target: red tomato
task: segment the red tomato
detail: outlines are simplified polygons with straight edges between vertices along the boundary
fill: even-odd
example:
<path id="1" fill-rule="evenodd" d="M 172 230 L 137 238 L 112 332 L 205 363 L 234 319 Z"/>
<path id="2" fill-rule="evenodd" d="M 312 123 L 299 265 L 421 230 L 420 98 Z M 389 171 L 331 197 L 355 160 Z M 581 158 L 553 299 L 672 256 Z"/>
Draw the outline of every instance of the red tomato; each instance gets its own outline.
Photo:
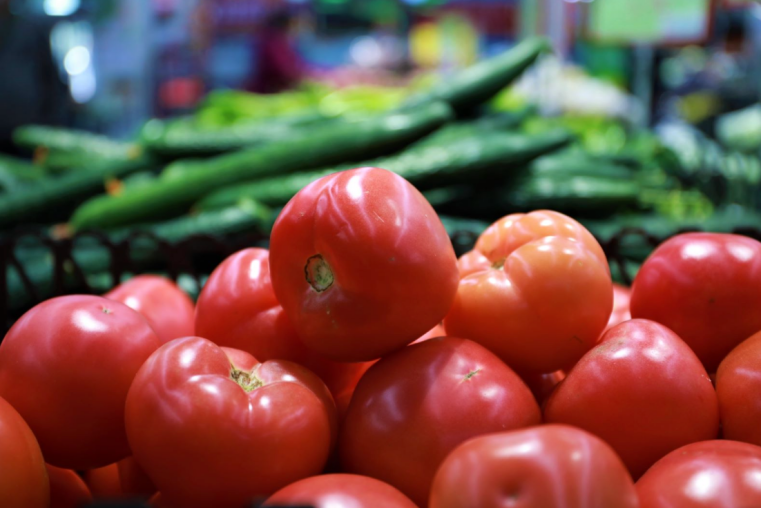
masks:
<path id="1" fill-rule="evenodd" d="M 651 321 L 636 319 L 621 323 L 607 332 L 602 341 L 579 361 L 552 393 L 545 407 L 545 421 L 573 425 L 593 433 L 608 442 L 621 457 L 635 479 L 660 458 L 671 451 L 688 443 L 716 438 L 719 424 L 717 398 L 707 373 L 695 355 L 683 341 L 666 327 Z"/>
<path id="2" fill-rule="evenodd" d="M 222 262 L 212 273 L 199 296 L 196 310 L 195 325 L 198 334 L 220 345 L 247 351 L 261 361 L 283 359 L 299 363 L 318 375 L 327 385 L 339 405 L 341 399 L 351 394 L 358 380 L 369 364 L 335 362 L 315 353 L 304 346 L 275 296 L 270 277 L 269 253 L 266 249 L 250 248 L 235 253 Z"/>
<path id="3" fill-rule="evenodd" d="M 280 490 L 271 496 L 263 506 L 298 505 L 306 505 L 316 508 L 416 508 L 415 504 L 407 497 L 394 487 L 378 480 L 365 476 L 349 474 L 330 474 L 303 479 Z"/>
<path id="4" fill-rule="evenodd" d="M 307 186 L 288 203 L 276 221 L 270 236 L 272 283 L 276 295 L 306 346 L 330 358 L 343 361 L 366 361 L 375 359 L 412 342 L 441 321 L 450 307 L 456 291 L 458 278 L 456 259 L 450 239 L 432 207 L 419 192 L 400 176 L 379 168 L 362 168 L 329 175 Z"/>
<path id="5" fill-rule="evenodd" d="M 761 506 L 761 447 L 745 443 L 725 440 L 712 440 L 687 445 L 668 454 L 653 465 L 636 484 L 637 492 L 641 508 L 748 508 Z"/>
<path id="6" fill-rule="evenodd" d="M 698 356 L 709 372 L 714 372 L 723 358 L 739 343 L 761 329 L 761 260 L 761 242 L 743 236 L 712 233 L 690 233 L 676 236 L 661 244 L 643 264 L 634 281 L 631 299 L 632 317 L 649 319 L 662 323 L 682 338 Z"/>
<path id="7" fill-rule="evenodd" d="M 105 298 L 123 303 L 143 315 L 151 326 L 162 343 L 177 338 L 194 335 L 194 307 L 193 302 L 186 293 L 170 280 L 164 277 L 153 275 L 139 275 L 123 283 L 104 295 Z"/>
<path id="8" fill-rule="evenodd" d="M 444 322 L 448 334 L 473 340 L 487 347 L 518 372 L 547 373 L 570 366 L 595 344 L 610 316 L 612 305 L 612 293 L 609 269 L 603 251 L 592 235 L 581 224 L 566 216 L 552 211 L 537 211 L 527 214 L 508 215 L 491 225 L 478 239 L 475 248 L 491 262 L 491 268 L 468 275 L 461 279 L 455 301 Z"/>
<path id="9" fill-rule="evenodd" d="M 93 497 L 84 480 L 74 471 L 55 467 L 56 466 L 46 465 L 50 486 L 50 508 L 81 508 L 83 505 L 92 501 Z"/>
<path id="10" fill-rule="evenodd" d="M 122 490 L 119 475 L 118 465 L 114 463 L 103 467 L 89 470 L 84 475 L 85 481 L 94 499 L 112 499 L 125 497 L 124 491 Z"/>
<path id="11" fill-rule="evenodd" d="M 520 377 L 524 381 L 531 391 L 540 407 L 542 407 L 554 389 L 566 376 L 565 371 L 560 370 L 546 374 L 525 374 Z"/>
<path id="12" fill-rule="evenodd" d="M 723 434 L 725 438 L 761 445 L 761 402 L 759 395 L 761 388 L 761 332 L 758 332 L 736 347 L 720 364 L 716 377 L 716 387 L 719 403 Z"/>
<path id="13" fill-rule="evenodd" d="M 0 397 L 0 505 L 4 508 L 47 508 L 50 501 L 49 482 L 41 450 L 31 430 L 21 416 L 7 401 Z"/>
<path id="14" fill-rule="evenodd" d="M 507 507 L 546 508 L 639 508 L 633 482 L 621 460 L 609 446 L 598 438 L 582 430 L 563 425 L 546 425 L 527 429 L 496 433 L 474 438 L 460 445 L 446 458 L 437 472 L 433 483 L 429 508 L 503 508 Z"/>
<path id="15" fill-rule="evenodd" d="M 132 456 L 122 460 L 117 463 L 121 490 L 127 495 L 133 497 L 148 498 L 158 491 L 151 480 Z"/>
<path id="16" fill-rule="evenodd" d="M 515 373 L 485 348 L 471 341 L 449 337 L 432 339 L 410 346 L 381 359 L 362 377 L 352 398 L 341 433 L 339 450 L 345 471 L 370 476 L 389 483 L 399 489 L 420 506 L 425 506 L 435 471 L 449 452 L 466 439 L 486 433 L 529 426 L 540 423 L 540 411 L 529 390 Z"/>
<path id="17" fill-rule="evenodd" d="M 443 337 L 446 336 L 446 332 L 443 327 L 439 324 L 438 324 L 411 344 L 415 344 L 433 338 Z"/>
<path id="18" fill-rule="evenodd" d="M 130 455 L 124 425 L 124 403 L 132 380 L 142 364 L 159 345 L 159 340 L 144 318 L 126 305 L 97 296 L 73 295 L 47 300 L 28 311 L 14 324 L 0 345 L 0 394 L 17 409 L 35 434 L 47 462 L 58 467 L 80 470 L 104 466 Z"/>
<path id="19" fill-rule="evenodd" d="M 276 360 L 257 365 L 252 371 L 238 368 L 220 347 L 205 339 L 190 337 L 172 341 L 159 348 L 145 363 L 136 376 L 126 401 L 126 426 L 133 455 L 167 500 L 183 507 L 240 507 L 258 496 L 268 495 L 288 484 L 321 471 L 327 460 L 336 426 L 335 408 L 327 388 L 315 375 L 297 364 Z"/>
<path id="20" fill-rule="evenodd" d="M 613 286 L 613 308 L 605 331 L 622 322 L 631 319 L 630 306 L 631 290 L 625 286 L 614 283 Z"/>
<path id="21" fill-rule="evenodd" d="M 463 278 L 468 275 L 488 270 L 493 267 L 493 263 L 485 255 L 479 251 L 474 249 L 462 255 L 458 260 L 458 269 L 460 278 Z"/>

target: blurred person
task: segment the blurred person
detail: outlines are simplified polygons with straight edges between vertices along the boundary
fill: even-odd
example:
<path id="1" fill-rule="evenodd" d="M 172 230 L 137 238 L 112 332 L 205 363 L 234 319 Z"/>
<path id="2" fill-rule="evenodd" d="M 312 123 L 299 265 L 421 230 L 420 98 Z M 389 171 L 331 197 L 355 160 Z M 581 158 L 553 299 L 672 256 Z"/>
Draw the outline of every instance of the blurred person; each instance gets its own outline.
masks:
<path id="1" fill-rule="evenodd" d="M 10 0 L 0 0 L 0 152 L 16 153 L 15 148 L 11 140 L 13 130 L 18 126 L 30 123 L 57 125 L 65 121 L 69 103 L 68 87 L 61 80 L 51 51 L 50 38 L 51 27 L 40 19 L 16 15 L 10 11 Z"/>
<path id="2" fill-rule="evenodd" d="M 304 63 L 291 38 L 292 14 L 286 9 L 280 9 L 271 14 L 266 21 L 259 37 L 256 54 L 257 69 L 250 87 L 251 91 L 259 93 L 276 93 L 291 88 L 299 83 L 304 75 Z"/>

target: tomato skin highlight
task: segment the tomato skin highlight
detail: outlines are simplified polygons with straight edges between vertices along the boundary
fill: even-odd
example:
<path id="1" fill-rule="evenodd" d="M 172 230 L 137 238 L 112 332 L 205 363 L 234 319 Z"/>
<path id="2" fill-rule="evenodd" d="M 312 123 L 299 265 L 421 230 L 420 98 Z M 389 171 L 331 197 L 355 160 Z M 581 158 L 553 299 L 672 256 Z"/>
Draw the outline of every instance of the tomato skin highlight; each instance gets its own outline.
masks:
<path id="1" fill-rule="evenodd" d="M 458 274 L 456 257 L 449 237 L 433 209 L 420 192 L 398 175 L 379 168 L 359 168 L 326 176 L 302 189 L 285 207 L 273 227 L 270 244 L 272 280 L 274 291 L 302 341 L 308 348 L 337 361 L 371 361 L 409 344 L 442 320 L 450 307 L 457 288 Z"/>
<path id="2" fill-rule="evenodd" d="M 758 396 L 761 385 L 761 331 L 741 343 L 726 356 L 718 368 L 716 375 L 716 389 L 719 402 L 723 436 L 728 439 L 761 445 L 761 429 L 759 425 L 761 418 L 761 402 Z"/>
<path id="3" fill-rule="evenodd" d="M 489 434 L 471 439 L 455 448 L 442 463 L 434 478 L 429 508 L 501 508 L 508 506 L 531 508 L 639 508 L 633 482 L 621 460 L 609 446 L 597 437 L 582 430 L 564 425 L 544 425 L 526 429 Z"/>
<path id="4" fill-rule="evenodd" d="M 397 489 L 383 482 L 366 476 L 347 474 L 331 474 L 307 478 L 294 483 L 280 490 L 267 499 L 263 506 L 306 505 L 316 508 L 416 508 L 415 504 Z"/>
<path id="5" fill-rule="evenodd" d="M 636 485 L 641 508 L 732 508 L 761 506 L 761 484 L 758 480 L 761 476 L 761 447 L 754 445 L 728 440 L 712 440 L 687 445 L 668 454 L 653 465 L 639 480 Z"/>
<path id="6" fill-rule="evenodd" d="M 52 465 L 66 469 L 83 470 L 105 466 L 127 456 L 130 452 L 124 427 L 124 402 L 132 380 L 142 364 L 159 345 L 159 340 L 144 317 L 122 303 L 96 296 L 72 295 L 50 299 L 32 308 L 15 323 L 0 345 L 0 394 L 15 407 L 35 434 L 46 461 Z"/>
<path id="7" fill-rule="evenodd" d="M 203 338 L 189 337 L 172 341 L 159 348 L 145 363 L 136 376 L 126 401 L 126 427 L 134 457 L 158 488 L 165 503 L 190 508 L 208 506 L 236 508 L 250 502 L 257 497 L 268 495 L 290 483 L 319 473 L 325 465 L 336 430 L 335 406 L 326 387 L 314 374 L 294 363 L 276 360 L 257 365 L 254 371 L 239 370 L 222 348 Z"/>
<path id="8" fill-rule="evenodd" d="M 91 502 L 93 497 L 85 481 L 74 471 L 55 467 L 48 464 L 46 466 L 50 483 L 50 508 L 80 508 L 87 503 Z"/>
<path id="9" fill-rule="evenodd" d="M 541 423 L 540 411 L 530 391 L 514 372 L 489 351 L 472 341 L 448 337 L 431 339 L 410 346 L 383 358 L 370 368 L 360 381 L 350 403 L 340 436 L 339 451 L 344 471 L 373 477 L 394 486 L 420 506 L 426 505 L 433 476 L 440 463 L 453 448 L 471 437 L 500 430 L 520 428 Z"/>
<path id="10" fill-rule="evenodd" d="M 319 376 L 329 388 L 339 406 L 346 397 L 350 396 L 360 376 L 370 365 L 366 363 L 349 363 L 333 361 L 308 349 L 302 342 L 278 301 L 272 288 L 270 273 L 269 250 L 258 248 L 247 248 L 233 254 L 223 261 L 211 274 L 199 297 L 196 308 L 195 325 L 198 335 L 206 338 L 219 345 L 246 351 L 261 361 L 280 359 L 294 362 L 304 366 Z"/>
<path id="11" fill-rule="evenodd" d="M 615 326 L 604 335 L 601 342 L 579 361 L 556 388 L 546 403 L 544 414 L 546 422 L 573 425 L 599 436 L 618 453 L 635 479 L 642 475 L 657 460 L 676 448 L 692 442 L 715 439 L 719 428 L 718 401 L 709 377 L 696 356 L 679 337 L 663 325 L 642 319 L 634 319 Z"/>
<path id="12" fill-rule="evenodd" d="M 625 286 L 613 282 L 613 308 L 607 325 L 605 331 L 622 322 L 631 319 L 630 305 L 631 295 L 631 289 Z"/>
<path id="13" fill-rule="evenodd" d="M 105 298 L 121 302 L 143 315 L 155 332 L 162 344 L 177 338 L 194 335 L 194 305 L 190 297 L 173 282 L 165 277 L 153 275 L 138 275 L 123 283 L 104 295 Z"/>
<path id="14" fill-rule="evenodd" d="M 684 340 L 701 360 L 709 373 L 715 372 L 720 362 L 735 346 L 761 329 L 761 261 L 761 242 L 744 236 L 716 233 L 686 233 L 671 238 L 660 245 L 648 258 L 639 270 L 632 287 L 631 306 L 632 317 L 648 319 L 659 322 L 672 330 Z"/>
<path id="15" fill-rule="evenodd" d="M 46 467 L 41 450 L 33 433 L 21 416 L 6 400 L 0 397 L 0 473 L 0 506 L 7 508 L 48 508 L 50 501 L 50 487 Z"/>
<path id="16" fill-rule="evenodd" d="M 461 278 L 455 300 L 444 322 L 447 334 L 476 341 L 492 351 L 518 372 L 540 374 L 563 369 L 574 363 L 595 344 L 609 319 L 613 303 L 613 294 L 609 268 L 602 249 L 592 235 L 580 224 L 571 218 L 556 212 L 540 210 L 526 214 L 509 215 L 492 224 L 478 239 L 474 249 L 492 264 L 488 269 L 473 272 Z M 475 270 L 486 263 L 461 260 L 461 270 Z"/>

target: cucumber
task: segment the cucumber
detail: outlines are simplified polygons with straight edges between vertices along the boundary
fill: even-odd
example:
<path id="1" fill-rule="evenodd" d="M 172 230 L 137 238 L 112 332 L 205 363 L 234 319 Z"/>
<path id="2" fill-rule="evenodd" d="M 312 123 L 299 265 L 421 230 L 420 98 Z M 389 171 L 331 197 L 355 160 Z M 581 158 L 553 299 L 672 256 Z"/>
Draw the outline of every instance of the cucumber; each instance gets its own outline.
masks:
<path id="1" fill-rule="evenodd" d="M 165 121 L 153 119 L 146 123 L 140 134 L 141 144 L 150 151 L 168 157 L 205 156 L 218 154 L 266 142 L 286 139 L 293 134 L 294 130 L 307 127 L 320 121 L 325 121 L 326 117 L 316 112 L 294 115 L 271 120 L 250 122 L 212 129 L 199 127 L 194 118 L 184 118 Z"/>
<path id="2" fill-rule="evenodd" d="M 28 183 L 37 182 L 46 178 L 47 176 L 46 172 L 37 166 L 25 160 L 7 155 L 0 154 L 0 171 L 13 178 L 20 183 Z"/>
<path id="3" fill-rule="evenodd" d="M 251 198 L 270 205 L 283 205 L 302 188 L 313 181 L 336 171 L 364 166 L 380 167 L 395 172 L 420 189 L 427 189 L 460 182 L 469 182 L 493 174 L 503 173 L 534 158 L 559 148 L 571 141 L 566 132 L 556 131 L 537 136 L 528 136 L 518 133 L 494 132 L 463 138 L 440 144 L 425 142 L 411 147 L 397 155 L 337 167 L 258 180 L 245 184 L 226 187 L 207 196 L 198 203 L 199 209 L 211 209 L 230 205 L 244 197 Z M 444 128 L 442 135 L 448 140 L 446 133 Z"/>
<path id="4" fill-rule="evenodd" d="M 127 161 L 138 158 L 143 154 L 140 146 L 136 144 L 117 141 L 104 136 L 78 130 L 37 125 L 26 125 L 16 129 L 13 133 L 13 139 L 18 147 L 33 150 L 41 148 L 51 152 L 62 152 L 81 156 L 73 166 L 85 165 L 95 157 L 101 159 Z"/>
<path id="5" fill-rule="evenodd" d="M 530 177 L 520 181 L 495 200 L 503 203 L 507 208 L 526 211 L 541 208 L 548 208 L 567 213 L 575 213 L 593 211 L 608 211 L 621 208 L 637 208 L 641 186 L 635 181 L 587 176 L 575 176 L 543 175 Z"/>
<path id="6" fill-rule="evenodd" d="M 20 188 L 11 193 L 0 195 L 0 227 L 6 227 L 43 219 L 60 221 L 61 215 L 83 199 L 102 192 L 106 181 L 111 178 L 120 178 L 129 174 L 146 168 L 146 162 L 142 160 L 125 162 L 104 163 L 92 167 L 89 171 L 73 172 L 39 181 L 33 185 Z"/>
<path id="7" fill-rule="evenodd" d="M 453 76 L 441 79 L 432 89 L 419 95 L 411 97 L 404 107 L 435 101 L 445 101 L 460 115 L 488 101 L 518 78 L 541 55 L 552 50 L 550 42 L 545 37 L 534 37 L 525 40 L 501 54 L 473 65 L 457 73 Z"/>
<path id="8" fill-rule="evenodd" d="M 222 187 L 261 177 L 335 164 L 394 151 L 440 127 L 451 118 L 451 110 L 444 103 L 434 103 L 402 113 L 397 112 L 381 115 L 351 124 L 338 123 L 302 130 L 290 140 L 269 143 L 261 147 L 240 151 L 210 159 L 188 171 L 180 177 L 160 179 L 153 185 L 128 190 L 117 196 L 102 196 L 89 201 L 76 210 L 70 221 L 71 226 L 76 229 L 118 226 L 179 215 L 189 208 L 194 202 L 210 192 Z"/>

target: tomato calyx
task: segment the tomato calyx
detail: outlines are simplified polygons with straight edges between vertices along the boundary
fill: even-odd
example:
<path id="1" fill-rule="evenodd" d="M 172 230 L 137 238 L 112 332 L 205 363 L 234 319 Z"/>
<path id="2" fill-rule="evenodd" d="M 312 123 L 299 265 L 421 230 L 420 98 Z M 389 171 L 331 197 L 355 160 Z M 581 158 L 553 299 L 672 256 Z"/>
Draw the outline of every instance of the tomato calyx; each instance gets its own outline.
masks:
<path id="1" fill-rule="evenodd" d="M 505 257 L 501 257 L 493 262 L 491 266 L 492 269 L 504 269 L 504 264 L 507 258 Z"/>
<path id="2" fill-rule="evenodd" d="M 334 281 L 334 275 L 329 265 L 320 254 L 316 254 L 307 259 L 305 267 L 305 275 L 307 281 L 316 292 L 322 292 L 331 287 Z"/>
<path id="3" fill-rule="evenodd" d="M 230 378 L 238 384 L 245 392 L 249 393 L 264 385 L 264 382 L 255 375 L 256 368 L 251 372 L 234 367 L 231 367 Z"/>

